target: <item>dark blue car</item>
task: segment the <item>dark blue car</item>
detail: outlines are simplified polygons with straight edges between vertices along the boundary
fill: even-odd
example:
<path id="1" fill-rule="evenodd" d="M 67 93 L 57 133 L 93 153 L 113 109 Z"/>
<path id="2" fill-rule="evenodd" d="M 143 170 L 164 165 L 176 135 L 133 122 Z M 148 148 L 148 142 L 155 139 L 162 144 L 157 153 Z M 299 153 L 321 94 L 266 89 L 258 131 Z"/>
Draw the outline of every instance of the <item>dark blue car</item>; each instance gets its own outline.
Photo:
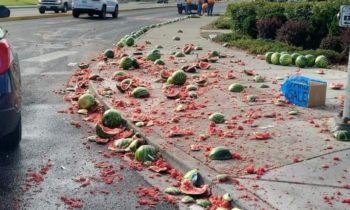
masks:
<path id="1" fill-rule="evenodd" d="M 3 5 L 0 5 L 0 18 L 3 18 L 11 16 L 10 15 L 10 9 L 9 9 Z"/>
<path id="2" fill-rule="evenodd" d="M 16 147 L 19 143 L 21 139 L 21 83 L 19 63 L 17 55 L 11 48 L 8 42 L 5 37 L 7 33 L 4 29 L 0 28 L 0 149 L 7 148 L 12 148 Z"/>

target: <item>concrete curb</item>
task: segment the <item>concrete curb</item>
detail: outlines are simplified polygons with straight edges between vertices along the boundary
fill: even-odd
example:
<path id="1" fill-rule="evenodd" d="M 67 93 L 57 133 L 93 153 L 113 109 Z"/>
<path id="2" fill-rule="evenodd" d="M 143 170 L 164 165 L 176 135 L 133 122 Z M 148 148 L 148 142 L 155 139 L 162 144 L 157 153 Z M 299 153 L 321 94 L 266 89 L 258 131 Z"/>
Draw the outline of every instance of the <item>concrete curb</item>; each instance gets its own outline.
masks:
<path id="1" fill-rule="evenodd" d="M 19 16 L 11 17 L 0 19 L 0 22 L 16 21 L 21 20 L 28 20 L 39 19 L 50 18 L 61 17 L 72 16 L 71 12 L 67 12 L 69 13 L 50 14 L 43 14 L 24 16 Z M 143 8 L 125 9 L 120 9 L 119 11 L 130 11 L 147 10 L 163 8 L 169 8 L 176 7 L 176 5 L 165 5 L 167 6 L 151 7 Z"/>
<path id="2" fill-rule="evenodd" d="M 16 9 L 31 8 L 37 8 L 37 5 L 23 5 L 19 6 L 6 6 L 7 8 L 12 9 Z"/>

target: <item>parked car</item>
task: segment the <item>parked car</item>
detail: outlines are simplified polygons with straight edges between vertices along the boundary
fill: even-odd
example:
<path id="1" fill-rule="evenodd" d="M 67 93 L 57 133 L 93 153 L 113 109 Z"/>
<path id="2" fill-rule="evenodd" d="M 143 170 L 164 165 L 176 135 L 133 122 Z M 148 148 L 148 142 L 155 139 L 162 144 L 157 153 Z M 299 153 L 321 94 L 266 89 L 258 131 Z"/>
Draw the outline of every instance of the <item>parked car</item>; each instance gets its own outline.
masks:
<path id="1" fill-rule="evenodd" d="M 185 0 L 177 0 L 177 5 L 178 13 L 181 14 L 186 10 L 186 5 Z M 191 4 L 190 5 L 190 11 L 192 14 L 193 10 L 196 14 L 197 13 L 198 5 L 198 0 L 192 0 Z"/>
<path id="2" fill-rule="evenodd" d="M 107 13 L 111 14 L 113 18 L 118 18 L 119 9 L 119 5 L 117 0 L 73 0 L 73 11 L 72 13 L 74 18 L 79 18 L 80 14 L 86 13 L 90 16 L 92 17 L 94 15 L 99 15 L 100 18 L 105 18 Z"/>
<path id="3" fill-rule="evenodd" d="M 167 4 L 168 2 L 168 0 L 157 0 L 157 3 L 162 3 Z"/>
<path id="4" fill-rule="evenodd" d="M 0 18 L 7 17 L 11 16 L 10 15 L 10 9 L 3 5 L 0 5 Z"/>
<path id="5" fill-rule="evenodd" d="M 60 10 L 62 13 L 65 13 L 72 8 L 72 0 L 38 0 L 38 5 L 39 11 L 42 15 L 43 14 L 47 11 L 53 11 L 57 14 Z"/>
<path id="6" fill-rule="evenodd" d="M 7 33 L 4 29 L 0 28 L 0 148 L 10 147 L 14 147 L 18 145 L 21 139 L 21 134 L 22 130 L 21 123 L 21 83 L 19 63 L 18 57 L 16 53 L 11 49 L 9 43 L 5 37 Z"/>

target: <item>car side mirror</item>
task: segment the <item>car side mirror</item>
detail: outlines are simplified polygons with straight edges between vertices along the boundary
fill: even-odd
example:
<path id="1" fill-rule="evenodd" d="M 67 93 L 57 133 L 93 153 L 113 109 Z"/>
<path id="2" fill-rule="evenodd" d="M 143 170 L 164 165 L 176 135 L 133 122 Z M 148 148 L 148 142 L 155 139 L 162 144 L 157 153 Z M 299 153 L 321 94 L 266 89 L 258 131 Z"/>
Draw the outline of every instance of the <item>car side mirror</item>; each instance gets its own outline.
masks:
<path id="1" fill-rule="evenodd" d="M 0 28 L 0 39 L 6 38 L 4 37 L 7 35 L 8 31 L 2 28 Z"/>

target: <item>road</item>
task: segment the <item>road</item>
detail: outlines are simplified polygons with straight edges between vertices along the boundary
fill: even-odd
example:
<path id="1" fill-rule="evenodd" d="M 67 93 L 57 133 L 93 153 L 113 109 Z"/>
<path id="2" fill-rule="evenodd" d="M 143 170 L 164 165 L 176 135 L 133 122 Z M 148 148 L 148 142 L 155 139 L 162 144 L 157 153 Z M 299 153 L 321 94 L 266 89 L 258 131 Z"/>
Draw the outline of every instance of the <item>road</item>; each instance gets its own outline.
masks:
<path id="1" fill-rule="evenodd" d="M 119 6 L 120 10 L 132 9 L 137 8 L 142 8 L 159 7 L 170 6 L 174 6 L 176 5 L 175 2 L 171 2 L 171 1 L 167 4 L 158 4 L 154 2 L 138 2 L 132 1 L 134 2 L 129 2 L 125 3 L 121 2 Z M 34 7 L 20 8 L 11 8 L 11 17 L 22 16 L 27 16 L 40 15 L 37 7 L 33 6 Z M 51 14 L 55 14 L 55 12 L 53 11 L 48 11 L 42 15 Z"/>
<path id="2" fill-rule="evenodd" d="M 72 73 L 75 68 L 67 64 L 83 61 L 93 57 L 98 53 L 109 47 L 123 36 L 145 25 L 162 22 L 179 16 L 174 8 L 164 8 L 151 10 L 122 12 L 117 20 L 110 18 L 103 20 L 85 17 L 78 19 L 67 17 L 1 23 L 9 32 L 8 38 L 19 55 L 21 63 L 23 94 L 23 138 L 20 146 L 17 150 L 10 152 L 0 152 L 0 209 L 65 209 L 66 207 L 60 199 L 61 196 L 65 196 L 82 199 L 84 203 L 84 209 L 134 209 L 137 204 L 137 198 L 132 191 L 139 186 L 149 186 L 142 176 L 127 167 L 123 170 L 117 170 L 117 174 L 126 179 L 117 181 L 110 185 L 94 182 L 84 189 L 72 179 L 78 176 L 98 176 L 100 171 L 94 167 L 94 163 L 107 160 L 100 151 L 105 147 L 93 146 L 88 150 L 83 143 L 87 136 L 89 128 L 85 126 L 79 129 L 69 124 L 73 120 L 78 120 L 79 116 L 59 113 L 57 111 L 68 107 L 58 92 L 64 88 Z M 43 181 L 28 187 L 26 192 L 20 188 L 24 186 L 27 172 L 31 170 L 37 172 L 44 166 L 52 165 L 48 170 Z M 165 203 L 159 203 L 156 209 L 177 209 L 178 207 Z M 116 169 L 125 163 L 116 158 L 109 160 Z M 217 12 L 223 12 L 225 4 L 215 7 Z M 148 209 L 146 206 L 137 209 Z M 109 194 L 103 193 L 107 189 Z"/>

